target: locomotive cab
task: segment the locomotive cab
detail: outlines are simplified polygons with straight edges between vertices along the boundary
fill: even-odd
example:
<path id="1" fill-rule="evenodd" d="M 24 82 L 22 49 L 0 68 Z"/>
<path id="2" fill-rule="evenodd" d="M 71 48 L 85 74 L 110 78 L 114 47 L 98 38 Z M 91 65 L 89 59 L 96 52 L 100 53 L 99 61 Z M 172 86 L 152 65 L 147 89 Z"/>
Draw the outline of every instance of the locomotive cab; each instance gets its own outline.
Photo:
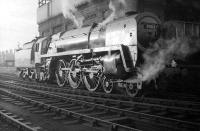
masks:
<path id="1" fill-rule="evenodd" d="M 42 38 L 39 38 L 35 43 L 32 48 L 32 52 L 34 56 L 34 57 L 35 64 L 41 64 L 41 56 L 43 53 L 44 55 L 46 51 L 47 53 L 47 45 L 48 47 L 46 37 Z"/>

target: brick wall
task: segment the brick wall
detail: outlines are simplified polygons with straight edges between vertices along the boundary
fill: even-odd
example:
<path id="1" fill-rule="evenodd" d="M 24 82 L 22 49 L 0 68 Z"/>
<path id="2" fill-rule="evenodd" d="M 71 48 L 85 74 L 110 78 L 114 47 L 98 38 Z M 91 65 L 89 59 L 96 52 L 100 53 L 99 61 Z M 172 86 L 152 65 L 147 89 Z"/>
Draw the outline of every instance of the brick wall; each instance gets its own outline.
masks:
<path id="1" fill-rule="evenodd" d="M 108 4 L 109 6 L 109 0 L 94 0 L 90 3 L 89 3 L 79 6 L 78 9 L 84 17 L 84 25 L 82 26 L 86 26 L 90 25 L 95 22 L 98 23 L 103 21 L 111 12 L 109 9 Z M 61 31 L 70 30 L 74 28 L 73 22 L 68 19 L 65 19 L 62 14 L 60 14 L 47 20 L 41 23 L 39 23 L 39 29 L 40 35 L 47 36 Z M 164 9 L 163 11 L 164 2 L 165 0 L 159 1 L 161 0 L 139 0 L 137 5 L 138 7 L 138 12 L 150 11 L 156 14 L 162 19 L 164 19 Z"/>
<path id="2" fill-rule="evenodd" d="M 108 5 L 108 0 L 94 0 L 94 2 L 82 5 L 78 7 L 78 10 L 81 12 L 85 19 L 84 20 L 84 25 L 82 26 L 86 26 L 90 25 L 95 22 L 99 23 L 100 22 L 104 20 L 106 16 L 105 15 L 106 11 L 108 11 L 109 10 Z M 40 35 L 46 36 L 49 35 L 56 33 L 61 31 L 70 30 L 74 28 L 75 28 L 72 21 L 68 19 L 65 19 L 62 14 L 60 14 L 56 16 L 51 18 L 48 20 L 41 23 L 39 23 L 39 29 Z"/>

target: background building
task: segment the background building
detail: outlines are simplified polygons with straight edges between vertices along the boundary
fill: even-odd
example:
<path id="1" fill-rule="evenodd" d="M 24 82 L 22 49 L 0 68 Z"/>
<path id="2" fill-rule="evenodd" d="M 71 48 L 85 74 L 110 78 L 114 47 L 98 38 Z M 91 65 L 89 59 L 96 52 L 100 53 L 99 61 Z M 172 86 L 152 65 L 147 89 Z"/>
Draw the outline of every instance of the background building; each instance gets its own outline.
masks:
<path id="1" fill-rule="evenodd" d="M 41 36 L 45 36 L 53 34 L 62 31 L 69 30 L 73 28 L 74 28 L 73 22 L 71 20 L 67 19 L 63 16 L 61 6 L 60 8 L 59 1 L 61 0 L 39 0 L 38 4 L 37 15 L 37 22 L 39 26 L 39 32 Z M 91 25 L 93 22 L 99 23 L 106 19 L 111 12 L 109 8 L 109 1 L 111 0 L 92 0 L 92 1 L 81 5 L 77 7 L 79 12 L 84 16 L 83 26 Z M 131 2 L 130 9 L 136 12 L 141 12 L 148 11 L 152 12 L 156 14 L 162 19 L 164 19 L 164 12 L 163 8 L 164 8 L 166 4 L 164 0 L 160 1 L 161 0 L 128 0 L 126 1 Z"/>
<path id="2" fill-rule="evenodd" d="M 200 17 L 198 13 L 200 10 L 200 2 L 197 0 L 188 1 L 182 0 L 125 0 L 128 2 L 135 3 L 129 5 L 130 7 L 129 8 L 136 12 L 145 12 L 147 11 L 152 12 L 159 16 L 160 19 L 164 21 L 169 20 L 174 20 L 194 22 L 198 22 L 200 21 Z M 37 22 L 39 26 L 39 32 L 40 36 L 46 36 L 54 34 L 58 32 L 69 30 L 75 28 L 72 21 L 68 19 L 65 18 L 62 13 L 62 9 L 60 6 L 59 1 L 61 0 L 38 0 L 37 18 Z M 95 22 L 98 23 L 103 21 L 111 12 L 111 11 L 108 6 L 110 0 L 90 0 L 92 1 L 78 6 L 78 10 L 84 17 L 83 26 L 91 25 L 91 24 Z"/>
<path id="3" fill-rule="evenodd" d="M 9 50 L 5 51 L 1 51 L 0 54 L 0 66 L 14 66 L 14 50 Z"/>

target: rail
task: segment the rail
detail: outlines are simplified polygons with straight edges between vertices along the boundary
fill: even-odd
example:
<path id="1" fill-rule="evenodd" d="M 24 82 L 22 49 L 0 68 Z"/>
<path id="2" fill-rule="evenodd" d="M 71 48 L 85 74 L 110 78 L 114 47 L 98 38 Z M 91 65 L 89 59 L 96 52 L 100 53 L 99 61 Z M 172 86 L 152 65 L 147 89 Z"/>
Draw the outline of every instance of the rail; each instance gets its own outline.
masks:
<path id="1" fill-rule="evenodd" d="M 115 105 L 113 106 L 111 102 L 109 107 L 106 103 L 99 103 L 99 101 L 97 101 L 97 103 L 85 101 L 86 100 L 80 100 L 62 96 L 58 94 L 54 94 L 47 91 L 43 91 L 31 89 L 26 88 L 18 86 L 10 85 L 6 84 L 4 88 L 15 90 L 18 92 L 17 94 L 12 93 L 4 90 L 3 92 L 20 100 L 22 99 L 26 99 L 26 101 L 39 106 L 42 107 L 49 107 L 49 109 L 52 109 L 61 113 L 62 114 L 64 112 L 78 118 L 84 119 L 84 121 L 92 121 L 96 123 L 102 123 L 111 125 L 111 127 L 115 126 L 117 123 L 116 124 L 115 122 L 124 121 L 123 122 L 128 120 L 136 122 L 140 121 L 140 123 L 147 125 L 147 123 L 154 126 L 155 127 L 164 127 L 170 129 L 178 128 L 179 129 L 184 128 L 195 129 L 199 129 L 200 125 L 195 120 L 191 122 L 178 119 L 181 118 L 188 113 L 193 112 L 188 110 L 183 110 L 183 115 L 170 113 L 169 108 L 161 109 L 156 110 L 154 114 L 148 114 L 148 112 L 151 112 L 153 108 L 152 106 L 148 106 L 148 108 L 144 109 L 140 109 L 137 111 L 134 110 L 136 106 L 131 108 L 129 107 L 122 109 L 124 108 L 117 107 L 120 105 Z M 54 104 L 57 105 L 60 103 L 62 106 L 67 107 L 68 110 L 63 110 L 58 106 L 54 106 Z M 89 114 L 87 115 L 80 113 L 88 111 L 89 109 Z M 172 118 L 164 116 L 167 114 L 171 116 L 176 116 L 175 118 L 171 117 Z M 118 127 L 120 127 L 124 128 L 124 125 L 119 124 Z M 101 117 L 101 115 L 105 115 L 106 119 L 102 118 Z M 96 117 L 91 117 L 91 114 L 95 115 L 97 115 Z M 107 114 L 114 114 L 114 116 L 110 116 Z M 30 96 L 30 94 L 35 94 L 35 96 Z M 112 122 L 114 121 L 114 123 L 111 123 L 110 124 L 110 119 Z M 199 114 L 197 111 L 197 116 L 198 118 Z M 100 110 L 100 113 L 95 111 Z M 44 104 L 46 100 L 47 104 L 45 104 Z M 57 101 L 55 103 L 55 100 L 59 100 Z M 68 103 L 69 104 L 64 104 L 64 103 Z M 20 92 L 20 96 L 18 93 Z M 148 122 L 145 120 L 149 120 Z M 112 113 L 107 113 L 110 112 Z"/>

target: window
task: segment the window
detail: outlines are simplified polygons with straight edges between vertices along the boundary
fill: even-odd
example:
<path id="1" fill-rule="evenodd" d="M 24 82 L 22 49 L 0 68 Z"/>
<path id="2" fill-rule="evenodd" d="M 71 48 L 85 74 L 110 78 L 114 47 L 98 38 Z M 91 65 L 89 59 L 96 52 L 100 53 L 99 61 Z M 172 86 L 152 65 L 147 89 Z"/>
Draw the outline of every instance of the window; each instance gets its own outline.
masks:
<path id="1" fill-rule="evenodd" d="M 40 7 L 50 2 L 52 0 L 38 0 L 38 3 L 39 7 Z"/>
<path id="2" fill-rule="evenodd" d="M 48 39 L 46 39 L 42 41 L 41 54 L 46 54 L 48 49 L 49 43 Z"/>
<path id="3" fill-rule="evenodd" d="M 36 43 L 35 46 L 35 52 L 39 52 L 39 43 Z"/>

